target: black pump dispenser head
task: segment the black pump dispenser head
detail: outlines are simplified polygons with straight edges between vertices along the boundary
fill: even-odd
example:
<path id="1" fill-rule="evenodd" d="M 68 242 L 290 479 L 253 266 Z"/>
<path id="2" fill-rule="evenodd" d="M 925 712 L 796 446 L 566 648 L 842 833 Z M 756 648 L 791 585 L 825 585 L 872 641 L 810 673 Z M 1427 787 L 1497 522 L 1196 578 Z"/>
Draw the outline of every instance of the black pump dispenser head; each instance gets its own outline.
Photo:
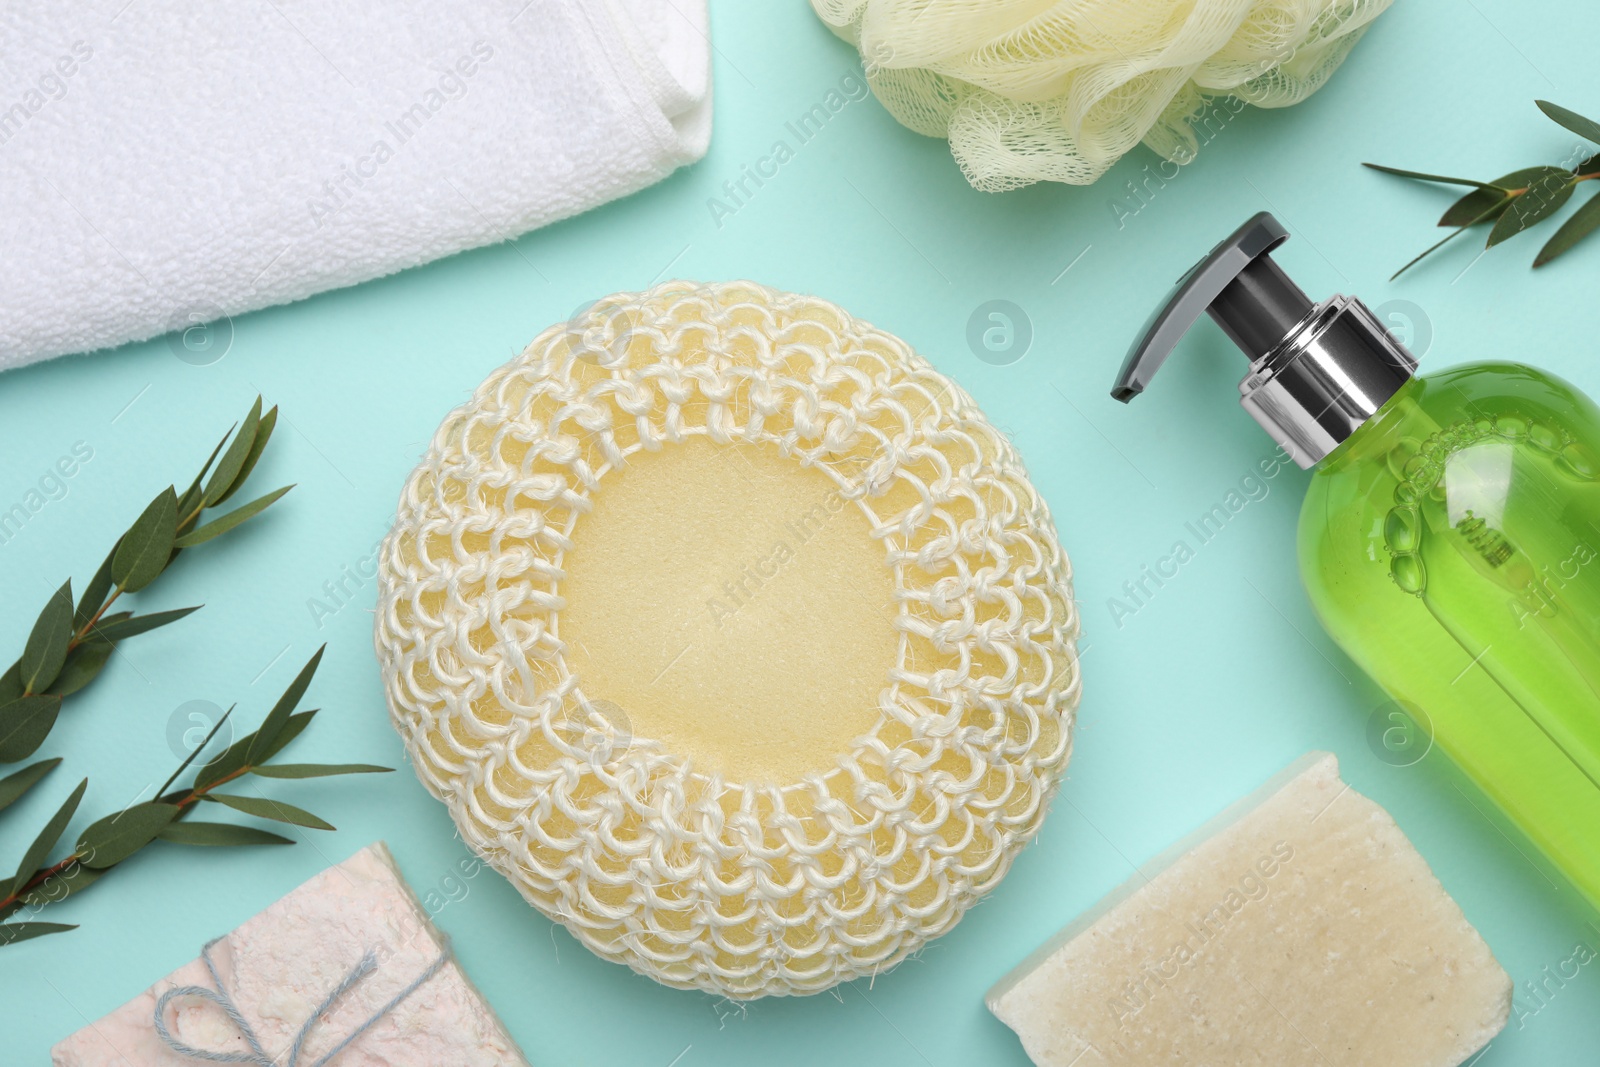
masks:
<path id="1" fill-rule="evenodd" d="M 1311 312 L 1314 304 L 1272 259 L 1269 253 L 1263 253 L 1248 264 L 1217 296 L 1206 310 L 1230 338 L 1253 362 L 1265 356 Z"/>
<path id="2" fill-rule="evenodd" d="M 1250 373 L 1240 384 L 1242 405 L 1304 467 L 1313 466 L 1377 411 L 1414 373 L 1416 361 L 1356 298 L 1337 296 L 1316 305 L 1272 259 L 1269 253 L 1288 238 L 1288 233 L 1270 213 L 1262 212 L 1251 218 L 1182 277 L 1133 345 L 1112 390 L 1112 397 L 1126 403 L 1143 391 L 1172 350 L 1204 311 L 1209 314 L 1251 361 Z"/>

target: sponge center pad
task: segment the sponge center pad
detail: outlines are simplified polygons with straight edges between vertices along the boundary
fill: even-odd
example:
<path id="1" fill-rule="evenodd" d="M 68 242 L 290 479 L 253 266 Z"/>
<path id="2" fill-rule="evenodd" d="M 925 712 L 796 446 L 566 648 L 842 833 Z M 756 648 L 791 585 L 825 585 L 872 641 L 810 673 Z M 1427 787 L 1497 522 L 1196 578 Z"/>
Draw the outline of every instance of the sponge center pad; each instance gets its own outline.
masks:
<path id="1" fill-rule="evenodd" d="M 893 573 L 859 505 L 845 499 L 834 477 L 759 445 L 716 444 L 699 435 L 655 452 L 637 452 L 602 480 L 590 513 L 578 520 L 564 566 L 558 632 L 585 697 L 625 716 L 633 735 L 660 741 L 699 769 L 735 780 L 789 784 L 809 772 L 830 770 L 879 719 L 878 704 L 897 656 Z"/>

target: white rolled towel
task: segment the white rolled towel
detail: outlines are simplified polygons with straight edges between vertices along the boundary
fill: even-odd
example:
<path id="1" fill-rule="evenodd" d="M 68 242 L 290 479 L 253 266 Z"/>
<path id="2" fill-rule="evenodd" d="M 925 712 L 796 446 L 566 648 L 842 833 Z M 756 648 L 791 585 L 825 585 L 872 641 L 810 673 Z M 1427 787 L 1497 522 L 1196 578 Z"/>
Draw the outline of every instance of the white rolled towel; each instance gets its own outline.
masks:
<path id="1" fill-rule="evenodd" d="M 23 0 L 0 11 L 0 253 L 0 368 L 149 337 L 367 280 L 471 247 L 502 241 L 646 187 L 705 153 L 712 125 L 706 0 L 342 0 L 87 0 Z"/>

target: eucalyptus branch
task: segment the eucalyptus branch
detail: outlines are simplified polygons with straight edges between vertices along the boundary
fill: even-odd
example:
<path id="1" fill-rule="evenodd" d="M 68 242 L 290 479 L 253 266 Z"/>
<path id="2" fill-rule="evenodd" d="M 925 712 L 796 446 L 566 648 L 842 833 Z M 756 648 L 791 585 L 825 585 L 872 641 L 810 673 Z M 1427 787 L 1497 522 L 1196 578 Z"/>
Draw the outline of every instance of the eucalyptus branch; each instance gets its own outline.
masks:
<path id="1" fill-rule="evenodd" d="M 248 775 L 271 779 L 290 779 L 387 772 L 392 768 L 363 764 L 273 764 L 269 762 L 305 730 L 318 710 L 295 712 L 320 662 L 324 650 L 319 649 L 296 676 L 256 731 L 229 745 L 198 769 L 187 787 L 171 789 L 209 745 L 233 711 L 228 711 L 158 790 L 155 800 L 138 803 L 100 819 L 83 830 L 69 854 L 51 863 L 47 860 L 70 823 L 87 788 L 87 778 L 80 783 L 29 846 L 14 876 L 0 880 L 0 947 L 76 928 L 71 925 L 33 920 L 7 921 L 25 909 L 32 915 L 92 885 L 112 869 L 157 840 L 189 846 L 232 846 L 294 843 L 286 837 L 246 823 L 193 821 L 186 818 L 208 801 L 253 817 L 314 829 L 334 830 L 333 826 L 307 810 L 273 799 L 218 791 Z M 0 809 L 18 799 L 60 762 L 50 759 L 0 780 Z"/>
<path id="2" fill-rule="evenodd" d="M 271 505 L 293 486 L 285 486 L 201 524 L 203 514 L 227 501 L 245 483 L 261 456 L 276 424 L 276 406 L 263 414 L 259 395 L 244 421 L 230 428 L 182 496 L 171 486 L 163 490 L 113 546 L 74 606 L 71 578 L 52 595 L 34 625 L 19 659 L 0 676 L 0 764 L 17 762 L 35 753 L 57 720 L 63 699 L 86 686 L 100 673 L 121 641 L 183 618 L 198 608 L 193 607 L 142 614 L 109 610 L 124 595 L 149 587 L 182 552 L 231 530 Z"/>
<path id="3" fill-rule="evenodd" d="M 1593 153 L 1571 167 L 1544 165 L 1514 171 L 1488 182 L 1419 172 L 1367 163 L 1362 165 L 1386 173 L 1415 180 L 1471 187 L 1472 191 L 1451 204 L 1437 225 L 1455 228 L 1453 232 L 1409 261 L 1391 276 L 1392 280 L 1451 240 L 1473 227 L 1493 221 L 1485 248 L 1494 246 L 1555 214 L 1570 198 L 1580 183 L 1600 178 L 1600 153 Z M 1532 266 L 1540 267 L 1566 252 L 1600 226 L 1600 193 L 1586 201 L 1550 238 L 1537 255 Z M 1535 103 L 1553 121 L 1590 142 L 1600 144 L 1600 123 L 1541 99 Z"/>

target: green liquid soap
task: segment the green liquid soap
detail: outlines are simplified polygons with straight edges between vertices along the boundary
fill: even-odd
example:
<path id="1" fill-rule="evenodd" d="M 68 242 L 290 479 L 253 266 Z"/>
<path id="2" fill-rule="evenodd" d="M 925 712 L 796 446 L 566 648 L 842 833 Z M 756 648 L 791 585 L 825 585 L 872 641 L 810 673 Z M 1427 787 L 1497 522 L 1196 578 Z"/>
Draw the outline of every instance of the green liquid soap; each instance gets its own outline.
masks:
<path id="1" fill-rule="evenodd" d="M 1298 546 L 1303 582 L 1323 626 L 1596 908 L 1600 908 L 1600 408 L 1570 384 L 1537 369 L 1513 363 L 1466 364 L 1417 379 L 1415 359 L 1359 300 L 1341 295 L 1314 304 L 1270 257 L 1289 234 L 1269 213 L 1247 221 L 1182 278 L 1130 351 L 1111 395 L 1124 402 L 1141 393 L 1189 327 L 1208 313 L 1251 361 L 1240 387 L 1241 404 L 1302 467 L 1315 468 L 1299 521 Z"/>
<path id="2" fill-rule="evenodd" d="M 1373 418 L 1323 460 L 1312 477 L 1298 527 L 1302 578 L 1323 625 L 1347 653 L 1428 730 L 1435 741 L 1592 903 L 1600 908 L 1600 459 L 1600 408 L 1555 376 L 1515 364 L 1476 364 L 1406 382 Z"/>

